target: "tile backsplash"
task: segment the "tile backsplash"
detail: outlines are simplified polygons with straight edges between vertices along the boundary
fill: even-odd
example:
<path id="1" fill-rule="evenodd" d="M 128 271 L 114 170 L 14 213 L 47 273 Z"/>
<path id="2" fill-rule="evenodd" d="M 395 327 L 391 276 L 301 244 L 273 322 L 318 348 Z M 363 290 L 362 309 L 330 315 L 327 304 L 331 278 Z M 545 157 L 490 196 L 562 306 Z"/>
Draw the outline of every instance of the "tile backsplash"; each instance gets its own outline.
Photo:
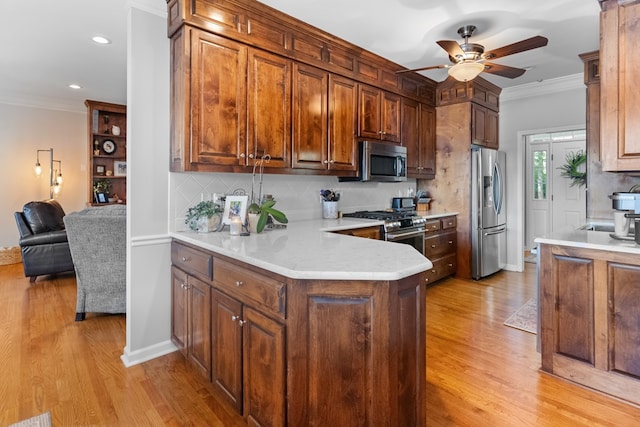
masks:
<path id="1" fill-rule="evenodd" d="M 397 183 L 353 182 L 338 182 L 338 178 L 312 175 L 292 175 L 264 174 L 261 194 L 271 194 L 277 203 L 276 208 L 284 212 L 291 221 L 299 220 L 318 219 L 322 217 L 320 189 L 332 189 L 341 193 L 338 209 L 343 212 L 351 212 L 359 210 L 371 210 L 389 208 L 391 204 L 391 198 L 397 196 L 405 196 L 416 190 L 416 181 L 411 179 L 405 182 Z M 215 194 L 244 194 L 251 195 L 252 181 L 252 174 L 234 173 L 170 173 L 169 213 L 170 227 L 172 231 L 185 230 L 184 217 L 188 208 L 198 203 L 201 199 L 208 200 Z M 254 195 L 259 193 L 259 179 L 256 175 L 254 185 Z"/>

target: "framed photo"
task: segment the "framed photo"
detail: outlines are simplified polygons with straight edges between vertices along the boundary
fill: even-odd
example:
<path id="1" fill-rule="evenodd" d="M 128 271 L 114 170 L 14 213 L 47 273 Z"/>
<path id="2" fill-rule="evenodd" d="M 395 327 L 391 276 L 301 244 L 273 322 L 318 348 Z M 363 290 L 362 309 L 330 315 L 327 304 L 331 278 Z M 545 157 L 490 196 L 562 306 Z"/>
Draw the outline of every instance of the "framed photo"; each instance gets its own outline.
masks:
<path id="1" fill-rule="evenodd" d="M 94 193 L 95 202 L 98 203 L 108 203 L 108 199 L 106 194 L 104 193 Z"/>
<path id="2" fill-rule="evenodd" d="M 244 224 L 245 221 L 248 202 L 248 196 L 244 195 L 245 196 L 226 196 L 225 205 L 223 216 L 223 224 L 231 224 L 231 218 L 235 216 L 239 216 Z"/>
<path id="3" fill-rule="evenodd" d="M 126 176 L 127 174 L 127 165 L 126 161 L 114 161 L 114 176 Z"/>
<path id="4" fill-rule="evenodd" d="M 106 168 L 105 165 L 96 164 L 95 167 L 94 175 L 101 176 L 105 176 L 106 172 Z"/>

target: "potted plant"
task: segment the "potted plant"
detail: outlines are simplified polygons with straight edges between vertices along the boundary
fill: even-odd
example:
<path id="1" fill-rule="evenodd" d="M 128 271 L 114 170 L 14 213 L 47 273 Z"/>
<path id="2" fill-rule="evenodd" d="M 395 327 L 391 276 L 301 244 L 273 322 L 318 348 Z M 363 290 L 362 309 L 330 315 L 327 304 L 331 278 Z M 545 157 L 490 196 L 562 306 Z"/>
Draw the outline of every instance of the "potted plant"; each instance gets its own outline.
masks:
<path id="1" fill-rule="evenodd" d="M 110 181 L 106 179 L 100 179 L 93 182 L 93 192 L 96 193 L 102 193 L 106 195 L 108 195 L 110 191 L 111 187 L 111 181 Z"/>
<path id="2" fill-rule="evenodd" d="M 261 233 L 264 229 L 270 216 L 276 221 L 285 224 L 289 222 L 285 214 L 280 211 L 273 208 L 276 202 L 274 199 L 267 199 L 260 205 L 253 203 L 247 209 L 251 231 Z"/>
<path id="3" fill-rule="evenodd" d="M 222 208 L 216 203 L 212 201 L 202 201 L 188 209 L 185 218 L 185 224 L 187 224 L 191 230 L 199 232 L 209 232 L 217 229 L 221 222 L 221 218 Z"/>

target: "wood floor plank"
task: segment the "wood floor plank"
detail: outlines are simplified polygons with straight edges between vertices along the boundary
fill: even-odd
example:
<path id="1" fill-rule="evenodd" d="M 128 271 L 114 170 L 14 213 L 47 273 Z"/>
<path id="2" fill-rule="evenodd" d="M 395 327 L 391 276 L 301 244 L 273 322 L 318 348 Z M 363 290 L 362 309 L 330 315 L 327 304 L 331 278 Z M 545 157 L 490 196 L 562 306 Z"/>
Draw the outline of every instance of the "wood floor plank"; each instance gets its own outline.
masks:
<path id="1" fill-rule="evenodd" d="M 223 406 L 213 397 L 211 387 L 193 371 L 178 352 L 126 369 L 120 359 L 125 343 L 125 316 L 88 314 L 85 322 L 75 322 L 75 278 L 71 275 L 41 278 L 31 284 L 23 275 L 21 264 L 0 267 L 0 425 L 6 425 L 50 410 L 54 426 L 210 426 L 231 427 L 243 425 L 242 420 Z M 639 408 L 540 372 L 540 357 L 536 350 L 536 335 L 502 325 L 504 320 L 535 295 L 535 264 L 527 264 L 525 273 L 502 272 L 480 281 L 450 279 L 427 289 L 427 402 L 427 426 L 636 426 L 640 417 Z"/>

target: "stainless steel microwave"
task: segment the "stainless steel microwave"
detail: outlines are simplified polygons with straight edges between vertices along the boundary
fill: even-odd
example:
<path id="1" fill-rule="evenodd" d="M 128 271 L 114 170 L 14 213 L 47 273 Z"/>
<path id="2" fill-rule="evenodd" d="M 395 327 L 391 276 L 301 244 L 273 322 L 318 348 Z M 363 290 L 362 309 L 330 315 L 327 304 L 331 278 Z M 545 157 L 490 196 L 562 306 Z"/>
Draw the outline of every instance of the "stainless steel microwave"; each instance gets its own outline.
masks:
<path id="1" fill-rule="evenodd" d="M 339 181 L 366 181 L 389 182 L 398 182 L 407 180 L 407 148 L 393 143 L 389 143 L 372 141 L 361 141 L 359 144 L 359 177 L 341 177 Z"/>

